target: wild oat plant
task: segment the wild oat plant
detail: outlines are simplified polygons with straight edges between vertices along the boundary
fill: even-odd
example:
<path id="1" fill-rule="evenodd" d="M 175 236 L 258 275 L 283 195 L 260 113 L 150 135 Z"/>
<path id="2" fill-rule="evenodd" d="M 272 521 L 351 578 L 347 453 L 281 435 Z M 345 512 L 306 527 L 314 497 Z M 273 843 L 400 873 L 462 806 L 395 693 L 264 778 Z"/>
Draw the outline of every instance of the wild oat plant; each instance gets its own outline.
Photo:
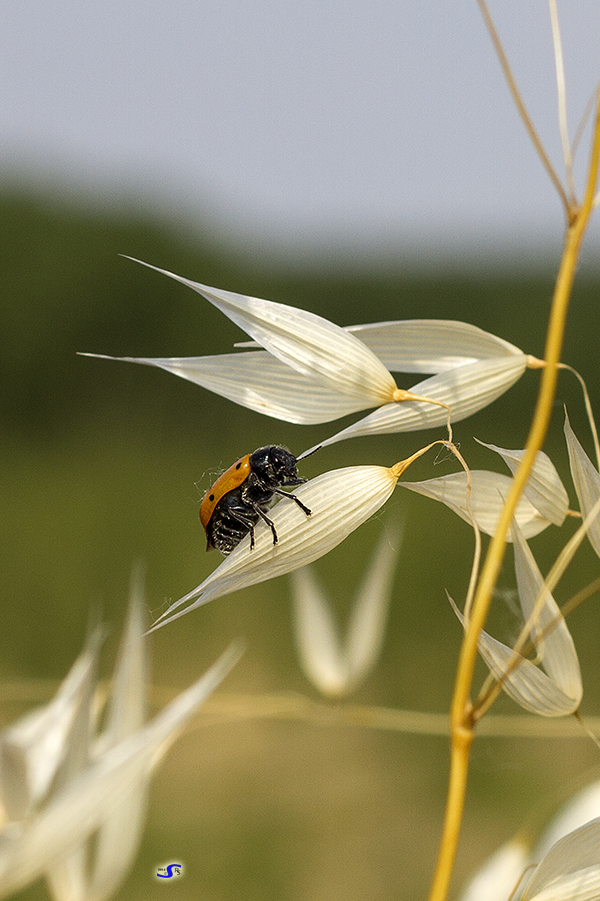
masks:
<path id="1" fill-rule="evenodd" d="M 287 573 L 292 573 L 297 650 L 304 672 L 323 696 L 346 698 L 376 665 L 383 638 L 400 535 L 381 542 L 358 590 L 345 636 L 340 635 L 329 602 L 308 565 L 334 548 L 384 505 L 398 486 L 446 505 L 473 528 L 472 575 L 462 597 L 447 598 L 463 628 L 449 719 L 450 767 L 446 811 L 429 901 L 443 901 L 448 895 L 464 808 L 471 748 L 478 727 L 502 691 L 534 717 L 574 717 L 600 749 L 600 743 L 578 713 L 584 689 L 577 654 L 565 617 L 600 589 L 600 578 L 581 589 L 560 609 L 552 593 L 585 539 L 600 557 L 600 450 L 585 384 L 580 380 L 597 458 L 590 461 L 564 413 L 564 436 L 579 510 L 571 510 L 562 477 L 542 449 L 553 410 L 561 359 L 570 296 L 582 241 L 595 206 L 600 142 L 600 92 L 595 95 L 591 150 L 581 200 L 573 179 L 573 147 L 568 134 L 560 33 L 554 0 L 550 4 L 558 89 L 559 124 L 566 172 L 564 184 L 549 159 L 526 110 L 484 0 L 479 3 L 519 113 L 567 215 L 564 244 L 549 315 L 543 360 L 465 322 L 437 320 L 379 322 L 344 328 L 302 309 L 214 288 L 157 269 L 202 295 L 252 339 L 231 355 L 186 358 L 119 358 L 164 369 L 264 415 L 302 425 L 331 422 L 349 414 L 372 411 L 321 441 L 319 447 L 361 436 L 439 429 L 441 435 L 390 466 L 360 465 L 325 472 L 294 490 L 302 505 L 280 502 L 247 533 L 203 583 L 169 606 L 148 631 L 153 633 L 211 600 Z M 5 897 L 43 875 L 54 899 L 106 899 L 114 893 L 132 864 L 142 832 L 148 785 L 153 767 L 169 743 L 235 663 L 241 650 L 233 645 L 204 677 L 148 722 L 146 718 L 146 660 L 141 575 L 133 575 L 129 616 L 101 729 L 98 725 L 98 686 L 95 673 L 102 630 L 97 628 L 52 701 L 5 730 L 0 740 L 0 794 L 4 824 L 0 840 L 0 897 Z M 589 901 L 600 898 L 600 781 L 581 790 L 533 841 L 519 836 L 496 852 L 462 892 L 462 901 Z M 484 408 L 509 389 L 529 369 L 539 371 L 539 391 L 526 445 L 520 450 L 487 445 L 505 463 L 510 474 L 472 470 L 452 441 L 452 424 Z M 506 645 L 484 630 L 500 569 L 510 543 L 523 625 L 519 635 Z M 580 523 L 544 578 L 527 541 L 553 524 L 560 527 L 570 515 Z M 413 461 L 441 446 L 456 457 L 457 472 L 422 482 L 404 478 Z M 398 387 L 392 372 L 428 375 L 408 389 Z M 490 671 L 480 688 L 474 687 L 474 668 L 479 653 Z M 481 533 L 491 537 L 483 555 Z"/>

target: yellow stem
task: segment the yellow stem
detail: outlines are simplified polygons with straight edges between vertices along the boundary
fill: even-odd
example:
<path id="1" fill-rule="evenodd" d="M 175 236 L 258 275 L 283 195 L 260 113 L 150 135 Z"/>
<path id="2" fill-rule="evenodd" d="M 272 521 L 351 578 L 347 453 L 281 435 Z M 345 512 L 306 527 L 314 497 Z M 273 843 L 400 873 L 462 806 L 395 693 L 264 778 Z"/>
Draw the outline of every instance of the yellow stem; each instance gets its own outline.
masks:
<path id="1" fill-rule="evenodd" d="M 442 901 L 446 899 L 457 847 L 463 808 L 470 748 L 474 729 L 472 704 L 470 699 L 479 635 L 485 623 L 505 551 L 507 537 L 512 519 L 536 457 L 545 439 L 555 398 L 558 369 L 565 328 L 566 316 L 581 242 L 592 211 L 600 152 L 600 91 L 597 98 L 596 119 L 585 197 L 581 207 L 570 209 L 564 247 L 552 302 L 545 347 L 545 366 L 542 372 L 538 398 L 523 458 L 516 473 L 496 530 L 490 543 L 473 602 L 471 615 L 462 643 L 451 710 L 451 737 L 452 745 L 449 786 L 443 833 L 429 901 Z"/>
<path id="2" fill-rule="evenodd" d="M 443 838 L 439 849 L 436 870 L 430 896 L 430 901 L 443 901 L 447 895 L 455 858 L 462 821 L 466 792 L 470 749 L 474 734 L 471 728 L 456 729 L 452 727 L 451 742 L 450 773 L 443 829 Z"/>

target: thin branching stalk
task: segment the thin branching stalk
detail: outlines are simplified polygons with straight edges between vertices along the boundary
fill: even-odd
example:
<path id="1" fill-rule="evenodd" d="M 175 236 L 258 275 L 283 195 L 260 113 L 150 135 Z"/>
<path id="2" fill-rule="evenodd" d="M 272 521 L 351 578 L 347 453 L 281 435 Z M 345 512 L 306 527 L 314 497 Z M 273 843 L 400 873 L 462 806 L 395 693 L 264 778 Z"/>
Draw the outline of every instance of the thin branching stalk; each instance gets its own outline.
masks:
<path id="1" fill-rule="evenodd" d="M 556 0 L 549 0 L 549 8 L 553 40 L 557 86 L 559 128 L 565 166 L 568 190 L 572 205 L 575 201 L 576 194 L 573 173 L 573 153 L 569 139 L 567 118 L 566 95 L 566 88 L 562 45 Z"/>
<path id="2" fill-rule="evenodd" d="M 477 0 L 481 12 L 490 35 L 514 102 L 543 165 L 547 172 L 562 202 L 569 222 L 569 213 L 573 205 L 570 201 L 558 176 L 543 146 L 523 101 L 512 72 L 506 55 L 485 0 Z"/>
<path id="3" fill-rule="evenodd" d="M 249 720 L 262 720 L 307 722 L 330 728 L 352 726 L 377 731 L 445 738 L 449 736 L 448 714 L 435 712 L 316 700 L 302 694 L 285 692 L 268 694 L 252 694 L 217 692 L 206 701 L 202 709 L 186 729 L 186 733 L 224 723 Z M 543 719 L 536 715 L 526 714 L 491 715 L 484 719 L 478 727 L 478 737 L 546 739 L 552 738 L 571 739 L 587 738 L 587 733 L 572 719 Z M 6 702 L 25 704 L 41 704 L 47 702 L 59 687 L 61 681 L 52 679 L 29 679 L 3 684 L 3 697 Z M 158 711 L 176 698 L 179 690 L 173 686 L 153 684 L 149 689 L 152 708 Z M 96 693 L 97 708 L 102 711 L 111 687 L 111 681 L 99 681 Z M 600 578 L 571 599 L 578 606 L 593 594 L 600 591 Z M 586 717 L 587 727 L 600 734 L 600 717 Z M 570 602 L 561 609 L 566 613 Z"/>
<path id="4" fill-rule="evenodd" d="M 600 443 L 598 437 L 598 433 L 592 409 L 588 391 L 584 380 L 580 374 L 572 367 L 566 364 L 560 364 L 559 368 L 570 371 L 578 380 L 582 388 L 583 392 L 584 403 L 592 436 L 596 458 L 597 465 L 600 470 Z"/>
<path id="5" fill-rule="evenodd" d="M 574 595 L 562 606 L 561 611 L 564 617 L 567 617 L 575 610 L 596 593 L 600 592 L 600 577 L 599 577 L 580 590 Z"/>
<path id="6" fill-rule="evenodd" d="M 577 530 L 567 543 L 560 553 L 544 581 L 544 585 L 534 605 L 532 612 L 522 627 L 521 632 L 512 649 L 513 653 L 512 660 L 507 662 L 507 667 L 502 679 L 498 680 L 492 678 L 490 687 L 481 691 L 477 700 L 473 707 L 473 719 L 477 722 L 482 718 L 492 705 L 502 689 L 502 684 L 520 663 L 521 658 L 532 650 L 530 635 L 543 607 L 545 594 L 553 592 L 587 534 L 592 523 L 600 512 L 600 498 L 589 512 Z M 561 615 L 538 633 L 540 638 L 547 636 L 565 616 L 562 610 Z"/>
<path id="7" fill-rule="evenodd" d="M 568 307 L 581 244 L 593 207 L 600 153 L 600 91 L 597 98 L 596 119 L 585 196 L 581 206 L 569 206 L 564 248 L 551 307 L 545 347 L 545 366 L 542 372 L 538 398 L 523 458 L 516 473 L 496 530 L 490 544 L 473 603 L 472 615 L 465 632 L 461 649 L 451 710 L 451 751 L 449 784 L 442 838 L 429 901 L 442 901 L 446 899 L 455 858 L 464 805 L 469 755 L 474 733 L 473 707 L 470 699 L 480 631 L 484 626 L 506 548 L 506 538 L 519 500 L 527 482 L 537 454 L 543 444 L 550 420 L 555 396 L 559 362 L 563 341 Z M 487 12 L 483 0 L 479 0 L 482 11 Z"/>

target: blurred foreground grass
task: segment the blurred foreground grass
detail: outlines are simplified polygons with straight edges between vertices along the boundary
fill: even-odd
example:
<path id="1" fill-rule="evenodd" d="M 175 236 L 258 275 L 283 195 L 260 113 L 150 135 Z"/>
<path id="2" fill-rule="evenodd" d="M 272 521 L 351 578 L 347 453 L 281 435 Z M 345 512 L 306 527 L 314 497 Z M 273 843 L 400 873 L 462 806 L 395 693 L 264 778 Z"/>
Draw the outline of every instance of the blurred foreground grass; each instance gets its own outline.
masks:
<path id="1" fill-rule="evenodd" d="M 156 219 L 59 207 L 42 198 L 0 194 L 0 239 L 4 250 L 0 284 L 0 492 L 4 527 L 0 553 L 3 628 L 0 640 L 0 677 L 5 682 L 63 678 L 83 644 L 89 621 L 100 611 L 111 629 L 103 654 L 108 672 L 123 622 L 131 564 L 146 561 L 149 620 L 203 579 L 219 560 L 206 553 L 197 513 L 200 499 L 217 471 L 263 443 L 284 443 L 297 453 L 331 433 L 333 426 L 303 428 L 264 418 L 155 369 L 78 357 L 77 350 L 132 356 L 183 356 L 227 352 L 242 334 L 196 294 L 117 255 L 123 252 L 205 283 L 306 307 L 342 324 L 401 318 L 463 318 L 541 357 L 552 275 L 506 276 L 454 272 L 450 277 L 369 271 L 361 275 L 249 266 L 229 251 L 218 252 L 210 236 L 178 236 Z M 187 874 L 176 886 L 177 899 L 321 901 L 423 897 L 432 868 L 445 795 L 446 741 L 372 732 L 358 728 L 261 721 L 214 724 L 191 731 L 173 749 L 156 778 L 143 851 L 119 898 L 155 899 L 167 889 L 152 878 L 156 865 L 182 858 Z M 343 617 L 372 549 L 392 518 L 407 520 L 389 629 L 380 666 L 353 702 L 444 712 L 449 701 L 460 634 L 443 590 L 460 599 L 470 567 L 470 529 L 433 503 L 397 490 L 388 507 L 316 567 Z M 288 582 L 281 579 L 214 602 L 153 636 L 154 682 L 176 690 L 194 681 L 233 637 L 244 636 L 249 649 L 220 691 L 267 693 L 290 690 L 315 696 L 296 666 L 291 635 Z M 528 816 L 532 806 L 596 761 L 589 743 L 485 739 L 477 746 L 459 872 L 464 875 Z M 523 445 L 538 378 L 529 372 L 517 386 L 489 409 L 455 428 L 455 437 L 472 466 L 502 469 L 471 437 L 512 448 Z M 393 463 L 437 436 L 430 432 L 356 440 L 328 448 L 301 465 L 304 476 L 355 463 Z M 577 286 L 564 359 L 582 371 L 598 410 L 596 330 L 598 283 L 590 278 Z M 572 619 L 572 628 L 584 669 L 584 711 L 598 712 L 598 609 L 594 601 Z M 548 450 L 563 474 L 562 405 L 567 402 L 574 429 L 586 439 L 582 404 L 573 379 L 563 376 Z M 584 547 L 557 596 L 562 601 L 595 574 L 595 558 Z M 545 571 L 562 542 L 551 530 L 534 548 Z M 424 478 L 450 471 L 448 460 L 429 456 L 408 477 Z M 0 710 L 2 725 L 26 708 L 7 696 Z M 510 559 L 502 578 L 507 590 L 514 586 Z M 27 899 L 47 897 L 40 885 L 22 894 Z"/>

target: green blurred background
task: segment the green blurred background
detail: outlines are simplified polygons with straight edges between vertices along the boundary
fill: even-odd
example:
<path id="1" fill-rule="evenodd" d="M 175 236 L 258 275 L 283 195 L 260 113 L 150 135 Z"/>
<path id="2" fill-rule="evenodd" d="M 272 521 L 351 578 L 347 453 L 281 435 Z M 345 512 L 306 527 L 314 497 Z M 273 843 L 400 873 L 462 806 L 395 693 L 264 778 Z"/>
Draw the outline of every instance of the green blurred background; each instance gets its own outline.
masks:
<path id="1" fill-rule="evenodd" d="M 142 206 L 103 211 L 91 201 L 60 203 L 55 195 L 4 190 L 0 197 L 2 264 L 0 275 L 0 472 L 4 538 L 0 546 L 3 601 L 0 676 L 8 687 L 0 712 L 2 725 L 28 708 L 11 697 L 10 682 L 30 683 L 36 700 L 35 679 L 61 680 L 81 649 L 91 617 L 99 607 L 111 630 L 103 652 L 103 674 L 109 675 L 123 623 L 132 564 L 141 559 L 147 566 L 148 622 L 203 579 L 219 561 L 205 552 L 198 503 L 216 471 L 264 443 L 283 443 L 298 453 L 341 426 L 300 427 L 268 419 L 155 369 L 76 356 L 78 351 L 134 356 L 184 356 L 228 352 L 242 334 L 197 294 L 118 255 L 128 254 L 198 281 L 307 308 L 342 325 L 386 319 L 435 317 L 467 320 L 541 357 L 554 272 L 514 270 L 510 260 L 490 271 L 457 264 L 447 276 L 402 266 L 345 271 L 341 261 L 317 269 L 304 260 L 248 260 L 207 233 L 176 227 L 172 220 Z M 447 769 L 447 741 L 346 727 L 265 720 L 205 724 L 182 737 L 156 775 L 142 851 L 119 899 L 159 899 L 167 889 L 151 878 L 157 864 L 182 861 L 188 874 L 169 889 L 179 900 L 384 901 L 425 896 L 441 826 Z M 398 490 L 385 509 L 315 567 L 343 619 L 375 543 L 397 520 L 406 522 L 387 636 L 379 666 L 351 702 L 441 712 L 448 708 L 460 635 L 444 589 L 460 602 L 467 584 L 471 551 L 470 529 L 437 504 Z M 293 691 L 318 698 L 299 670 L 292 643 L 289 581 L 279 579 L 211 603 L 152 636 L 154 684 L 176 692 L 194 682 L 233 638 L 244 637 L 248 650 L 220 691 L 253 694 Z M 476 743 L 456 884 L 524 820 L 598 760 L 588 741 L 513 740 L 483 738 Z M 506 447 L 523 447 L 540 375 L 529 371 L 512 390 L 488 409 L 455 427 L 455 437 L 471 467 L 502 470 L 502 462 L 473 442 L 473 436 Z M 600 401 L 597 375 L 598 279 L 582 271 L 576 286 L 564 356 L 586 378 L 595 409 Z M 441 434 L 430 432 L 349 441 L 325 449 L 301 465 L 307 477 L 338 466 L 365 463 L 392 464 Z M 586 683 L 583 713 L 598 713 L 598 604 L 593 600 L 571 619 Z M 562 436 L 563 403 L 585 447 L 590 448 L 580 392 L 572 375 L 563 375 L 548 447 L 574 501 Z M 561 602 L 597 574 L 597 558 L 584 546 L 556 594 Z M 531 542 L 541 567 L 546 572 L 573 526 L 549 530 Z M 452 461 L 429 454 L 407 476 L 413 480 L 454 470 Z M 505 601 L 499 600 L 493 624 L 515 629 Z M 507 596 L 514 585 L 510 553 L 499 583 Z M 21 895 L 30 900 L 47 897 L 41 883 Z M 407 388 L 418 379 L 404 377 L 398 383 Z"/>

